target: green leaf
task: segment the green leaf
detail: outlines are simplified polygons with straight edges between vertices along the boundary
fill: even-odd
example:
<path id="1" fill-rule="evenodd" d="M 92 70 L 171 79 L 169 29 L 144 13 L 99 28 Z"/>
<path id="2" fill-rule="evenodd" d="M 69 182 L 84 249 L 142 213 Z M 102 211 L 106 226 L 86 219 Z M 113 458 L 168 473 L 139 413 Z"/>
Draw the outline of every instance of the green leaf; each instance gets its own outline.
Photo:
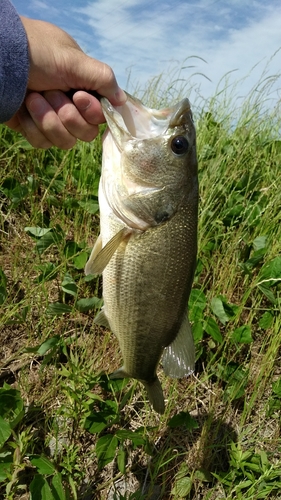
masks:
<path id="1" fill-rule="evenodd" d="M 40 283 L 54 279 L 57 275 L 58 274 L 57 267 L 52 263 L 48 263 L 41 265 L 37 266 L 41 273 L 36 279 L 35 277 L 34 283 Z"/>
<path id="2" fill-rule="evenodd" d="M 222 300 L 218 297 L 214 297 L 211 301 L 211 308 L 213 312 L 219 319 L 224 326 L 229 320 L 229 318 L 225 311 L 224 306 Z"/>
<path id="3" fill-rule="evenodd" d="M 62 482 L 62 477 L 60 473 L 57 473 L 53 476 L 51 484 L 51 488 L 53 495 L 54 500 L 66 500 L 66 495 Z"/>
<path id="4" fill-rule="evenodd" d="M 263 284 L 261 282 L 267 283 L 268 286 L 272 286 L 277 284 L 277 283 L 281 281 L 281 256 L 279 255 L 270 261 L 263 265 L 263 266 L 260 271 L 259 278 L 259 284 Z"/>
<path id="5" fill-rule="evenodd" d="M 195 429 L 199 427 L 197 421 L 187 412 L 183 411 L 173 416 L 168 422 L 168 426 L 172 428 L 174 428 L 182 426 L 189 430 Z"/>
<path id="6" fill-rule="evenodd" d="M 280 380 L 278 380 L 272 384 L 272 390 L 275 395 L 276 396 L 280 398 L 281 400 L 281 378 L 278 379 Z"/>
<path id="7" fill-rule="evenodd" d="M 11 468 L 13 464 L 13 456 L 12 452 L 8 451 L 3 451 L 5 452 L 0 453 L 0 482 L 2 482 L 6 480 L 9 476 L 11 472 Z"/>
<path id="8" fill-rule="evenodd" d="M 266 311 L 262 316 L 260 319 L 258 324 L 260 328 L 265 329 L 265 330 L 271 327 L 273 322 L 274 317 L 273 316 L 269 311 Z"/>
<path id="9" fill-rule="evenodd" d="M 102 303 L 102 299 L 100 299 L 97 297 L 91 297 L 89 298 L 84 298 L 80 299 L 76 302 L 75 307 L 79 312 L 83 313 L 87 312 L 92 309 L 98 309 L 101 307 Z"/>
<path id="10" fill-rule="evenodd" d="M 0 305 L 2 305 L 5 301 L 7 296 L 7 292 L 6 288 L 7 284 L 7 279 L 4 272 L 0 266 Z"/>
<path id="11" fill-rule="evenodd" d="M 203 312 L 206 306 L 207 300 L 205 294 L 200 290 L 196 289 L 192 289 L 191 292 L 189 300 L 189 317 L 190 321 L 195 321 L 193 322 L 200 320 L 203 316 Z"/>
<path id="12" fill-rule="evenodd" d="M 99 207 L 98 203 L 91 201 L 79 201 L 79 206 L 85 210 L 87 212 L 94 215 L 95 214 L 99 211 Z"/>
<path id="13" fill-rule="evenodd" d="M 265 283 L 261 284 L 258 284 L 258 287 L 260 291 L 264 294 L 271 303 L 275 305 L 277 301 L 275 296 L 271 289 L 270 291 L 269 285 Z"/>
<path id="14" fill-rule="evenodd" d="M 120 446 L 120 447 L 117 454 L 117 463 L 119 471 L 123 474 L 125 474 L 126 470 L 126 452 L 123 447 L 124 446 Z"/>
<path id="15" fill-rule="evenodd" d="M 123 390 L 128 383 L 129 378 L 119 379 L 111 379 L 106 375 L 101 375 L 100 378 L 99 383 L 102 389 L 105 391 L 115 394 L 118 392 Z"/>
<path id="16" fill-rule="evenodd" d="M 255 251 L 266 248 L 267 246 L 267 236 L 258 236 L 260 237 L 256 237 L 253 242 L 253 247 Z"/>
<path id="17" fill-rule="evenodd" d="M 86 263 L 89 257 L 89 255 L 87 252 L 83 251 L 79 253 L 80 254 L 73 258 L 73 264 L 76 269 L 84 269 Z"/>
<path id="18" fill-rule="evenodd" d="M 214 341 L 221 343 L 223 340 L 220 330 L 216 322 L 212 317 L 208 317 L 204 322 L 204 326 L 203 327 L 206 332 L 212 337 Z"/>
<path id="19" fill-rule="evenodd" d="M 196 344 L 202 340 L 204 331 L 203 330 L 203 325 L 201 321 L 196 321 L 192 326 L 192 331 L 195 344 Z"/>
<path id="20" fill-rule="evenodd" d="M 53 230 L 45 234 L 38 240 L 36 244 L 36 248 L 39 254 L 41 254 L 52 245 L 59 245 L 59 244 L 63 239 L 63 235 L 61 231 Z"/>
<path id="21" fill-rule="evenodd" d="M 117 403 L 115 401 L 107 400 L 105 401 L 101 401 L 99 405 L 100 410 L 98 412 L 95 408 L 88 417 L 87 415 L 85 420 L 84 427 L 87 431 L 93 434 L 98 433 L 115 423 L 119 420 L 118 407 Z"/>
<path id="22" fill-rule="evenodd" d="M 114 460 L 116 452 L 116 449 L 118 445 L 118 440 L 116 436 L 109 434 L 105 434 L 107 435 L 103 436 L 97 441 L 95 450 L 98 460 L 98 466 L 99 470 L 103 468 L 106 465 Z"/>
<path id="23" fill-rule="evenodd" d="M 52 228 L 31 227 L 30 227 L 26 227 L 25 226 L 24 231 L 28 233 L 32 236 L 36 238 L 40 238 L 51 231 L 52 231 Z"/>
<path id="24" fill-rule="evenodd" d="M 142 431 L 136 430 L 138 431 L 132 431 L 124 429 L 118 429 L 115 434 L 119 441 L 123 442 L 128 439 L 132 441 L 132 443 L 136 446 L 141 446 L 145 444 L 146 440 L 143 436 Z"/>
<path id="25" fill-rule="evenodd" d="M 64 254 L 67 259 L 71 258 L 75 255 L 80 251 L 80 247 L 79 246 L 76 242 L 68 240 L 65 245 L 63 250 Z"/>
<path id="26" fill-rule="evenodd" d="M 62 285 L 62 290 L 66 293 L 75 296 L 77 295 L 77 290 L 78 292 L 77 286 L 71 275 L 68 273 L 66 273 L 63 280 Z"/>
<path id="27" fill-rule="evenodd" d="M 2 184 L 1 188 L 0 186 L 0 191 L 1 191 L 10 199 L 12 203 L 17 205 L 18 204 L 28 195 L 29 191 L 27 186 L 19 183 L 16 179 L 12 178 L 6 178 Z"/>
<path id="28" fill-rule="evenodd" d="M 2 305 L 5 301 L 7 297 L 7 295 L 6 288 L 2 286 L 0 286 L 0 305 Z"/>
<path id="29" fill-rule="evenodd" d="M 9 438 L 11 434 L 12 430 L 10 424 L 7 422 L 0 416 L 0 450 L 4 444 Z"/>
<path id="30" fill-rule="evenodd" d="M 61 339 L 60 336 L 57 335 L 48 339 L 40 345 L 36 352 L 40 355 L 43 356 L 51 349 L 56 346 L 57 346 Z"/>
<path id="31" fill-rule="evenodd" d="M 46 311 L 47 314 L 55 316 L 56 315 L 61 315 L 67 313 L 71 313 L 72 311 L 72 307 L 66 304 L 60 303 L 50 303 L 47 308 Z"/>
<path id="32" fill-rule="evenodd" d="M 248 344 L 252 342 L 253 340 L 252 336 L 251 335 L 251 329 L 248 325 L 244 325 L 234 330 L 234 331 L 232 334 L 231 340 L 234 342 L 242 343 L 244 344 Z"/>
<path id="33" fill-rule="evenodd" d="M 54 465 L 52 464 L 48 458 L 42 455 L 40 456 L 34 456 L 30 458 L 30 460 L 33 466 L 35 466 L 40 474 L 49 475 L 54 474 L 56 470 Z"/>
<path id="34" fill-rule="evenodd" d="M 212 482 L 213 480 L 213 478 L 212 473 L 211 473 L 207 470 L 203 469 L 199 469 L 194 472 L 194 476 L 193 477 L 201 482 Z"/>
<path id="35" fill-rule="evenodd" d="M 42 475 L 38 474 L 36 474 L 30 484 L 29 490 L 31 495 L 30 496 L 30 500 L 54 500 L 51 490 L 48 483 Z"/>
<path id="36" fill-rule="evenodd" d="M 10 424 L 11 428 L 15 427 L 23 417 L 24 413 L 24 405 L 23 401 L 21 397 L 20 391 L 13 389 L 7 384 L 2 388 L 0 390 L 0 416 L 4 419 Z"/>
<path id="37" fill-rule="evenodd" d="M 185 498 L 188 496 L 192 489 L 193 483 L 193 481 L 191 477 L 184 477 L 177 480 L 176 479 L 175 485 L 172 490 L 172 494 L 177 498 L 175 499 Z"/>
<path id="38" fill-rule="evenodd" d="M 83 280 L 86 284 L 87 283 L 93 280 L 94 279 L 96 279 L 96 275 L 90 274 L 86 276 L 83 278 Z"/>

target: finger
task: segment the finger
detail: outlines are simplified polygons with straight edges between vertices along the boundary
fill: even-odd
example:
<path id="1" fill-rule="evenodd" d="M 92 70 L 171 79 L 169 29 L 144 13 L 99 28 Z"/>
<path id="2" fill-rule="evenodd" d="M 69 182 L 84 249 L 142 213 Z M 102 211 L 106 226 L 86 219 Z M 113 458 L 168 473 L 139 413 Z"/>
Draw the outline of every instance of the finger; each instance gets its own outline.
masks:
<path id="1" fill-rule="evenodd" d="M 119 87 L 114 73 L 111 67 L 104 63 L 90 57 L 85 54 L 84 53 L 82 58 L 80 52 L 77 56 L 76 65 L 72 62 L 72 74 L 70 77 L 70 86 L 71 88 L 95 90 L 100 94 L 108 98 L 113 105 L 123 105 L 127 99 L 125 92 Z"/>
<path id="2" fill-rule="evenodd" d="M 34 124 L 27 120 L 23 127 L 26 132 L 28 137 L 32 139 L 34 145 L 37 141 L 37 134 L 43 135 L 51 144 L 60 148 L 61 149 L 70 149 L 76 144 L 76 137 L 69 132 L 65 127 L 54 109 L 42 95 L 33 91 L 27 96 L 25 101 L 26 107 Z"/>
<path id="3" fill-rule="evenodd" d="M 55 111 L 65 128 L 75 137 L 88 142 L 93 140 L 98 135 L 98 128 L 97 124 L 103 122 L 104 120 L 100 104 L 95 98 L 84 92 L 82 92 L 82 106 L 86 107 L 85 114 L 91 117 L 93 123 L 88 123 L 74 104 L 62 91 L 49 91 L 44 93 L 45 98 Z M 89 111 L 94 107 L 94 112 Z M 84 98 L 88 95 L 88 97 Z"/>
<path id="4" fill-rule="evenodd" d="M 101 106 L 98 100 L 93 96 L 85 91 L 77 91 L 73 96 L 72 100 L 78 110 L 83 117 L 88 123 L 97 125 L 105 122 L 105 120 Z"/>
<path id="5" fill-rule="evenodd" d="M 17 126 L 12 128 L 23 135 L 26 139 L 32 146 L 36 148 L 47 149 L 53 145 L 44 135 L 37 127 L 27 110 L 25 105 L 23 104 L 17 114 Z"/>

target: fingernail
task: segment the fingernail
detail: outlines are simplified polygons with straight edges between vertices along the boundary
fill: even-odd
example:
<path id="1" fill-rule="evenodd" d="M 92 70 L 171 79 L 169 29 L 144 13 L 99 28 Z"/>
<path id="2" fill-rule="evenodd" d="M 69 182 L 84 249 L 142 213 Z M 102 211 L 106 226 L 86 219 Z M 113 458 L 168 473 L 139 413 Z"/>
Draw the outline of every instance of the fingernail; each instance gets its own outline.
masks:
<path id="1" fill-rule="evenodd" d="M 78 109 L 82 111 L 83 111 L 89 108 L 91 104 L 91 101 L 86 97 L 77 97 L 75 100 L 75 104 Z"/>
<path id="2" fill-rule="evenodd" d="M 127 96 L 125 92 L 120 88 L 115 94 L 115 97 L 116 101 L 120 103 L 120 104 L 124 104 L 127 100 Z"/>
<path id="3" fill-rule="evenodd" d="M 32 99 L 28 102 L 28 109 L 35 115 L 41 115 L 44 111 L 46 108 L 46 102 L 44 98 L 42 97 L 34 97 L 36 98 Z"/>

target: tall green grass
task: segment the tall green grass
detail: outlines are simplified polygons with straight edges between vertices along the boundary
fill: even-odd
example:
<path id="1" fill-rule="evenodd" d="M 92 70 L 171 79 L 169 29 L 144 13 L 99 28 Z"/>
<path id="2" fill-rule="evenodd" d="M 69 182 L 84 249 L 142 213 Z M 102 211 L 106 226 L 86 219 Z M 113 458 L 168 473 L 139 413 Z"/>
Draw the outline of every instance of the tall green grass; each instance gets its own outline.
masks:
<path id="1" fill-rule="evenodd" d="M 281 489 L 281 450 L 280 427 L 281 392 L 280 346 L 281 336 L 281 277 L 280 230 L 281 178 L 280 103 L 274 109 L 266 105 L 275 78 L 265 77 L 243 102 L 237 98 L 235 88 L 227 85 L 207 102 L 195 103 L 200 186 L 199 241 L 198 262 L 189 306 L 197 353 L 196 375 L 188 379 L 175 381 L 160 375 L 166 397 L 166 412 L 161 418 L 151 410 L 143 390 L 136 382 L 109 381 L 106 374 L 119 367 L 120 357 L 117 341 L 108 331 L 93 325 L 94 312 L 101 306 L 101 279 L 95 276 L 84 277 L 83 268 L 99 229 L 97 192 L 101 163 L 101 137 L 90 144 L 79 143 L 70 152 L 34 150 L 22 139 L 2 126 L 0 148 L 1 183 L 0 188 L 0 301 L 1 305 L 0 424 L 0 498 L 7 499 L 155 499 L 279 499 Z M 138 96 L 155 108 L 189 95 L 189 83 L 173 84 L 182 77 L 176 72 L 168 82 L 163 76 L 149 82 L 145 93 L 138 89 Z"/>

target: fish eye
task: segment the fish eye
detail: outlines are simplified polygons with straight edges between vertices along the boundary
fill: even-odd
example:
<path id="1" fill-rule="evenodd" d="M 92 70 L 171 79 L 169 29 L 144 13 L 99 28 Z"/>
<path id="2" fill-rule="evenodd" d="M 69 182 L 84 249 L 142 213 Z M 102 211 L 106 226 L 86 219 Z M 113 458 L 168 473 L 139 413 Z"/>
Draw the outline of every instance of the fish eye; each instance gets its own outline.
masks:
<path id="1" fill-rule="evenodd" d="M 171 142 L 171 148 L 174 154 L 180 156 L 184 154 L 188 151 L 189 147 L 189 144 L 187 140 L 184 136 L 177 136 L 173 138 Z"/>

